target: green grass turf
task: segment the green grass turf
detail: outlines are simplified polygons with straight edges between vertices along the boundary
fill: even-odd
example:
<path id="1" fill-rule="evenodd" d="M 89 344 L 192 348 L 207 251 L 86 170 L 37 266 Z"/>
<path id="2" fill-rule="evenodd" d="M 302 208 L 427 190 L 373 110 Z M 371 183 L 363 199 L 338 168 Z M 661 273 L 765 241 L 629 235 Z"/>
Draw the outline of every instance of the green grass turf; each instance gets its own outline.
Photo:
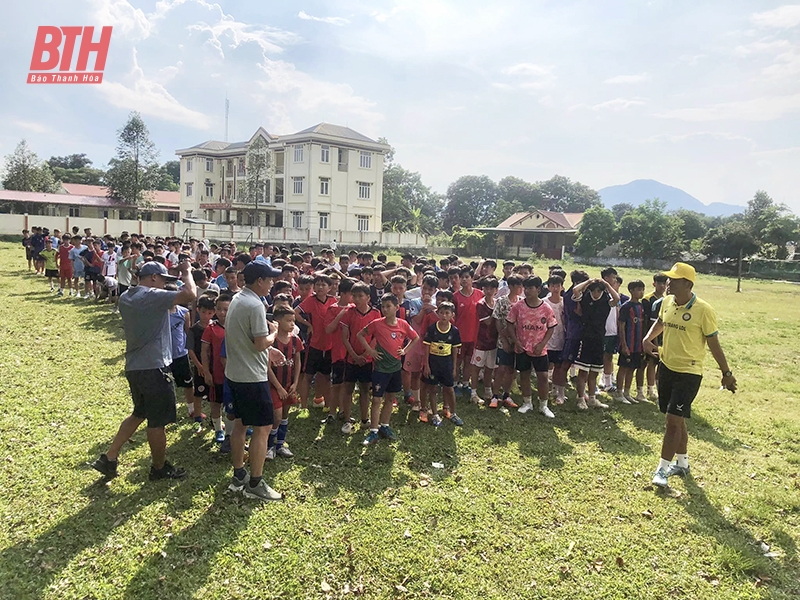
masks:
<path id="1" fill-rule="evenodd" d="M 696 290 L 718 309 L 722 342 L 742 389 L 735 396 L 720 390 L 712 357 L 689 427 L 693 479 L 675 482 L 670 493 L 653 491 L 649 479 L 657 460 L 664 420 L 653 405 L 614 406 L 606 412 L 577 413 L 573 402 L 558 409 L 554 423 L 535 415 L 505 414 L 460 402 L 464 428 L 421 426 L 404 407 L 392 417 L 400 440 L 363 450 L 361 432 L 348 438 L 319 424 L 320 411 L 293 413 L 288 440 L 297 458 L 267 464 L 267 480 L 287 497 L 281 504 L 259 505 L 225 491 L 231 471 L 228 459 L 217 454 L 209 430 L 202 438 L 193 434 L 182 405 L 180 423 L 168 429 L 169 458 L 189 469 L 189 478 L 181 483 L 148 482 L 148 448 L 141 430 L 121 454 L 119 478 L 104 486 L 86 463 L 103 451 L 131 407 L 123 373 L 123 341 L 119 317 L 86 301 L 52 297 L 44 279 L 26 273 L 19 245 L 0 244 L 0 297 L 7 311 L 0 328 L 0 598 L 23 598 L 391 598 L 797 598 L 800 594 L 800 489 L 799 288 L 786 284 L 747 281 L 744 294 L 735 294 L 732 280 L 702 276 Z M 777 556 L 763 557 L 762 540 Z M 623 277 L 648 275 L 623 269 Z"/>

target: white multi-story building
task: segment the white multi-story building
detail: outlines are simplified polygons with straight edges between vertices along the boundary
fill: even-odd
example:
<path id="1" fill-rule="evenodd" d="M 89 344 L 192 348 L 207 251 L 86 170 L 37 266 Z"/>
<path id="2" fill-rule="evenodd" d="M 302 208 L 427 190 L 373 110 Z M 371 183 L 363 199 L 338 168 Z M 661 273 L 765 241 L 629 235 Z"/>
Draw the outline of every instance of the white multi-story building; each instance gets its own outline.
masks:
<path id="1" fill-rule="evenodd" d="M 252 226 L 278 227 L 308 230 L 310 239 L 320 239 L 320 230 L 380 232 L 382 223 L 383 155 L 390 150 L 389 146 L 375 141 L 347 127 L 322 123 L 291 135 L 272 135 L 260 127 L 249 141 L 232 143 L 211 141 L 176 151 L 181 163 L 181 213 L 183 217 L 203 218 L 213 222 Z M 257 204 L 243 192 L 246 178 L 246 156 L 249 146 L 259 135 L 264 139 L 270 155 L 271 179 L 264 197 Z"/>

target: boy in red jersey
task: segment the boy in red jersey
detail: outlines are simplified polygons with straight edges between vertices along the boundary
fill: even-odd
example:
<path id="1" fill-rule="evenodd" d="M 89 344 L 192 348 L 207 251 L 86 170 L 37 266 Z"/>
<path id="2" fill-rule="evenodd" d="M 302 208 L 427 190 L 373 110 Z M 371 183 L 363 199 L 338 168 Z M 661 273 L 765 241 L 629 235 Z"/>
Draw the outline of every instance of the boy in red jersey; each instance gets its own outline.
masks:
<path id="1" fill-rule="evenodd" d="M 473 270 L 469 267 L 463 267 L 460 272 L 460 289 L 453 294 L 453 302 L 456 308 L 455 324 L 460 334 L 462 346 L 456 362 L 458 378 L 454 389 L 456 393 L 462 391 L 471 395 L 469 384 L 470 365 L 476 342 L 478 330 L 477 305 L 484 295 L 481 291 L 473 288 Z"/>
<path id="2" fill-rule="evenodd" d="M 215 433 L 215 441 L 219 443 L 225 442 L 226 436 L 222 423 L 222 417 L 223 387 L 225 382 L 224 367 L 222 360 L 222 346 L 225 336 L 225 320 L 232 297 L 229 293 L 224 292 L 215 299 L 215 315 L 216 319 L 207 326 L 202 335 L 202 354 L 201 358 L 205 381 L 210 392 L 209 397 L 211 405 L 211 415 Z"/>
<path id="3" fill-rule="evenodd" d="M 352 286 L 351 293 L 354 307 L 348 308 L 340 323 L 342 340 L 347 352 L 345 371 L 345 382 L 340 397 L 344 421 L 342 428 L 342 433 L 349 434 L 353 432 L 353 426 L 350 420 L 352 401 L 352 395 L 357 382 L 359 385 L 360 415 L 362 426 L 369 424 L 369 406 L 370 398 L 367 384 L 372 382 L 372 360 L 359 343 L 357 337 L 358 333 L 371 322 L 381 318 L 381 313 L 370 305 L 370 289 L 368 285 L 362 282 L 357 282 Z"/>
<path id="4" fill-rule="evenodd" d="M 427 411 L 421 412 L 421 404 L 423 396 L 427 394 L 427 389 L 422 379 L 422 375 L 424 368 L 425 350 L 423 344 L 418 344 L 411 352 L 406 354 L 403 364 L 403 371 L 408 374 L 409 384 L 413 400 L 412 411 L 420 412 L 420 418 L 427 418 Z M 434 297 L 437 291 L 438 281 L 434 275 L 426 275 L 421 281 L 421 298 L 410 302 L 413 313 L 410 323 L 419 336 L 424 337 L 425 332 L 424 323 L 428 314 L 435 314 Z"/>
<path id="5" fill-rule="evenodd" d="M 69 295 L 72 295 L 73 264 L 70 258 L 70 251 L 75 247 L 71 245 L 69 234 L 64 234 L 58 248 L 59 262 L 59 270 L 60 282 L 58 295 L 63 296 L 64 287 L 69 287 Z M 77 286 L 75 291 L 77 292 Z"/>
<path id="6" fill-rule="evenodd" d="M 352 306 L 352 294 L 353 280 L 345 279 L 339 282 L 339 302 L 328 307 L 325 322 L 325 331 L 331 340 L 331 383 L 330 400 L 327 404 L 330 412 L 323 423 L 335 423 L 337 414 L 340 418 L 344 416 L 343 407 L 345 399 L 342 394 L 344 385 L 344 379 L 347 350 L 344 344 L 341 333 L 341 321 L 348 308 Z"/>
<path id="7" fill-rule="evenodd" d="M 479 397 L 477 392 L 480 369 L 483 369 L 484 395 L 488 403 L 493 397 L 493 376 L 496 366 L 496 354 L 498 335 L 496 323 L 492 316 L 495 305 L 495 297 L 499 288 L 498 280 L 493 275 L 483 279 L 483 292 L 484 296 L 478 303 L 476 309 L 476 318 L 478 322 L 478 332 L 476 338 L 475 348 L 470 366 L 471 374 L 471 401 L 479 405 L 484 405 L 484 400 Z"/>
<path id="8" fill-rule="evenodd" d="M 329 389 L 331 369 L 331 340 L 325 331 L 325 319 L 328 307 L 336 303 L 336 299 L 329 295 L 332 280 L 326 275 L 315 275 L 314 282 L 314 293 L 301 302 L 295 309 L 296 321 L 300 324 L 307 325 L 310 337 L 309 346 L 305 359 L 304 372 L 301 378 L 298 393 L 301 401 L 307 402 L 311 381 L 316 375 L 315 384 L 315 397 L 312 404 L 316 407 L 325 407 L 325 398 L 331 399 Z"/>
<path id="9" fill-rule="evenodd" d="M 406 321 L 397 318 L 399 304 L 396 296 L 390 293 L 382 295 L 381 306 L 382 318 L 373 321 L 358 333 L 358 340 L 367 353 L 374 361 L 372 377 L 372 404 L 370 426 L 370 431 L 363 443 L 365 445 L 376 444 L 380 437 L 392 440 L 396 438 L 389 425 L 390 418 L 396 393 L 402 391 L 402 356 L 416 344 L 419 338 L 417 334 Z M 375 343 L 374 348 L 367 340 L 366 335 L 371 335 Z"/>
<path id="10" fill-rule="evenodd" d="M 292 458 L 293 454 L 285 444 L 286 437 L 288 430 L 288 413 L 291 406 L 297 403 L 297 390 L 301 373 L 300 359 L 303 343 L 295 332 L 295 313 L 290 307 L 282 306 L 275 309 L 274 314 L 274 319 L 277 325 L 277 330 L 273 347 L 281 352 L 286 359 L 280 364 L 276 365 L 271 363 L 268 374 L 273 406 L 273 422 L 280 424 L 271 430 L 268 440 L 268 448 L 266 459 L 271 460 L 278 456 L 285 458 Z"/>

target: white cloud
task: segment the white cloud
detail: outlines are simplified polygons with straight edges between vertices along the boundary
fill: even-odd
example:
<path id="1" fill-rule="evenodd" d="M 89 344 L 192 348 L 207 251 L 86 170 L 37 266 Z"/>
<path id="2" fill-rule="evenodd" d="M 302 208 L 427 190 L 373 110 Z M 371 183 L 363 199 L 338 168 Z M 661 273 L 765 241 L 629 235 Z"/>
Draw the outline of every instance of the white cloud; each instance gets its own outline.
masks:
<path id="1" fill-rule="evenodd" d="M 521 63 L 501 69 L 503 74 L 513 76 L 545 76 L 550 75 L 554 67 L 552 66 L 546 66 L 529 63 Z"/>
<path id="2" fill-rule="evenodd" d="M 11 122 L 19 128 L 34 132 L 35 133 L 48 133 L 52 131 L 50 127 L 40 122 L 36 122 L 24 120 L 16 119 Z"/>
<path id="3" fill-rule="evenodd" d="M 635 97 L 630 99 L 622 98 L 618 98 L 594 105 L 591 108 L 596 111 L 603 110 L 622 111 L 633 107 L 646 105 L 646 103 L 643 98 Z"/>
<path id="4" fill-rule="evenodd" d="M 769 121 L 778 119 L 793 113 L 800 112 L 800 94 L 784 95 L 768 96 L 742 101 L 719 103 L 703 107 L 685 108 L 671 110 L 655 116 L 665 118 L 696 122 L 729 120 L 750 121 Z"/>
<path id="5" fill-rule="evenodd" d="M 296 34 L 274 27 L 259 25 L 252 25 L 238 21 L 229 15 L 225 15 L 220 8 L 220 19 L 212 25 L 202 22 L 196 23 L 189 26 L 189 30 L 207 33 L 211 36 L 208 41 L 219 53 L 221 57 L 225 59 L 225 48 L 236 48 L 243 44 L 251 42 L 258 44 L 264 53 L 277 54 L 284 52 L 282 46 L 299 42 L 301 38 Z"/>
<path id="6" fill-rule="evenodd" d="M 767 157 L 781 157 L 796 154 L 800 154 L 800 146 L 794 146 L 796 147 L 791 147 L 768 150 L 759 151 L 750 153 L 754 156 Z"/>
<path id="7" fill-rule="evenodd" d="M 688 65 L 693 67 L 698 65 L 702 59 L 707 58 L 707 55 L 703 54 L 690 55 L 682 55 L 678 58 L 679 62 L 688 64 Z"/>
<path id="8" fill-rule="evenodd" d="M 342 26 L 348 24 L 349 20 L 345 18 L 341 17 L 319 17 L 311 15 L 301 10 L 298 14 L 299 19 L 331 24 L 331 25 Z"/>
<path id="9" fill-rule="evenodd" d="M 678 143 L 697 138 L 707 138 L 726 141 L 742 141 L 751 144 L 755 144 L 754 140 L 748 137 L 730 132 L 721 132 L 700 131 L 683 134 L 659 134 L 645 139 L 646 142 L 652 142 L 667 141 L 673 143 Z"/>
<path id="10" fill-rule="evenodd" d="M 635 83 L 649 81 L 652 77 L 647 73 L 640 73 L 642 74 L 630 75 L 621 75 L 609 78 L 604 81 L 604 83 L 609 84 L 618 84 Z"/>
<path id="11" fill-rule="evenodd" d="M 146 115 L 198 129 L 209 129 L 210 121 L 206 115 L 182 105 L 177 99 L 173 97 L 161 83 L 147 78 L 138 64 L 136 48 L 133 52 L 133 69 L 127 78 L 128 84 L 106 80 L 100 85 L 94 86 L 108 102 L 114 106 L 128 110 L 134 110 Z"/>
<path id="12" fill-rule="evenodd" d="M 754 54 L 758 54 L 772 52 L 785 49 L 791 47 L 791 43 L 785 39 L 767 41 L 762 40 L 739 46 L 734 50 L 734 54 L 740 57 L 745 57 Z"/>
<path id="13" fill-rule="evenodd" d="M 772 10 L 753 14 L 750 19 L 756 26 L 764 28 L 788 29 L 800 25 L 800 5 L 797 4 L 793 5 L 785 5 Z"/>

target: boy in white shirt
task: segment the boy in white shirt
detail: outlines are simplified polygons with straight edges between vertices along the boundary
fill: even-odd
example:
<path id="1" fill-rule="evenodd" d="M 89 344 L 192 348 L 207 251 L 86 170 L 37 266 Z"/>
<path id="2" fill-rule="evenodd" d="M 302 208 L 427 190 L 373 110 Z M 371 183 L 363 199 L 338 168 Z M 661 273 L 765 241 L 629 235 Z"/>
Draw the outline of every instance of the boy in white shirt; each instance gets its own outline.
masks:
<path id="1" fill-rule="evenodd" d="M 561 353 L 564 347 L 565 343 L 564 306 L 562 299 L 563 285 L 564 281 L 562 277 L 557 275 L 551 275 L 547 282 L 547 286 L 549 291 L 548 296 L 544 299 L 552 309 L 558 323 L 553 329 L 553 333 L 547 344 L 548 359 L 550 364 L 550 377 L 552 381 L 553 366 L 561 363 Z M 565 385 L 554 385 L 556 397 L 555 404 L 559 405 L 564 404 L 565 398 Z"/>

